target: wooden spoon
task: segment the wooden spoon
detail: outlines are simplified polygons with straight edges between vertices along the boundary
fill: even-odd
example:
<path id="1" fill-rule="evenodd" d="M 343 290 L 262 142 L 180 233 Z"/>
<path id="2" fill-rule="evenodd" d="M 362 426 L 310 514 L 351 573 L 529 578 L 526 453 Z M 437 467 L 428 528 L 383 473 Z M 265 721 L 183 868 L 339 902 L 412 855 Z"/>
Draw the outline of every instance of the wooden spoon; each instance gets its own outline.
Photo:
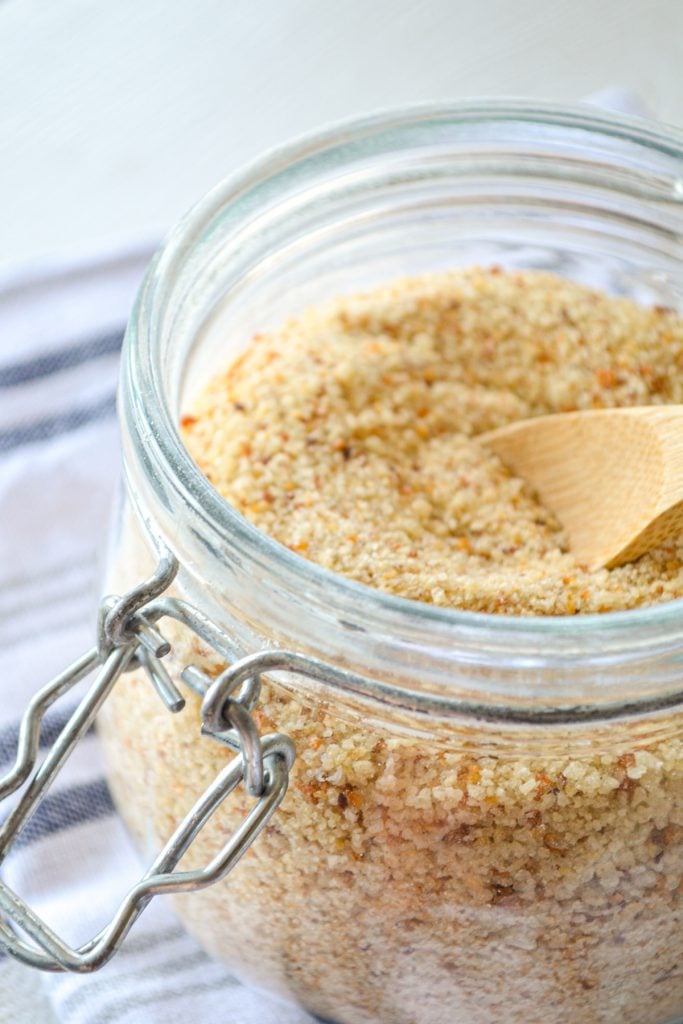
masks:
<path id="1" fill-rule="evenodd" d="M 578 562 L 592 568 L 611 567 L 635 560 L 651 548 L 680 535 L 683 530 L 683 404 L 584 411 L 538 417 L 514 423 L 478 437 L 517 475 L 534 486 L 543 504 L 557 515 L 569 538 L 571 549 Z"/>

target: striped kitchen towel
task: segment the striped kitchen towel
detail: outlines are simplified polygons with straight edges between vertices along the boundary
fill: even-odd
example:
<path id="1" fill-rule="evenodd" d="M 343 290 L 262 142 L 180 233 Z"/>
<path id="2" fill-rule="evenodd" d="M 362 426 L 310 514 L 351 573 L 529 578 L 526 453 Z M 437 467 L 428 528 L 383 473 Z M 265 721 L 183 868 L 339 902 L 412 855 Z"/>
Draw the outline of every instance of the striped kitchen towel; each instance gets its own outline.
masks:
<path id="1" fill-rule="evenodd" d="M 0 279 L 0 768 L 3 777 L 15 758 L 18 721 L 30 695 L 94 643 L 95 617 L 110 510 L 119 467 L 115 396 L 118 357 L 126 316 L 152 248 L 143 245 L 120 257 L 94 259 Z M 311 1017 L 241 986 L 224 967 L 210 960 L 184 931 L 162 898 L 154 899 L 112 962 L 92 976 L 35 974 L 34 995 L 23 972 L 8 958 L 0 959 L 0 1024 L 37 1024 L 54 1020 L 71 1024 L 203 1024 L 307 1024 Z M 114 811 L 104 778 L 96 734 L 82 740 L 1 869 L 4 879 L 71 943 L 80 943 L 98 932 L 143 867 Z M 43 732 L 43 748 L 57 736 L 77 698 L 68 695 L 48 713 Z"/>

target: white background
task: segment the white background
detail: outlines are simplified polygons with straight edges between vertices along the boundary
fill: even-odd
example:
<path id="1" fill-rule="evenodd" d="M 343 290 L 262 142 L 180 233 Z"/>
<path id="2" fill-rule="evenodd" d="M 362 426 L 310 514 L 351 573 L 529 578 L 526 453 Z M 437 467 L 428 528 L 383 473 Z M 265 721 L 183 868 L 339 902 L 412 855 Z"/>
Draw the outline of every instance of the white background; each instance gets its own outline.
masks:
<path id="1" fill-rule="evenodd" d="M 574 100 L 613 83 L 635 90 L 660 118 L 683 125 L 683 0 L 136 0 L 0 0 L 0 265 L 64 251 L 157 236 L 223 175 L 266 147 L 324 122 L 365 110 L 428 99 L 500 94 Z"/>
<path id="2" fill-rule="evenodd" d="M 219 178 L 265 148 L 327 121 L 388 105 L 478 95 L 516 95 L 571 101 L 613 84 L 631 89 L 659 118 L 683 126 L 683 0 L 237 0 L 0 0 L 0 269 L 157 237 Z M 0 996 L 0 1024 L 37 1024 L 51 1020 L 33 974 L 4 966 Z"/>

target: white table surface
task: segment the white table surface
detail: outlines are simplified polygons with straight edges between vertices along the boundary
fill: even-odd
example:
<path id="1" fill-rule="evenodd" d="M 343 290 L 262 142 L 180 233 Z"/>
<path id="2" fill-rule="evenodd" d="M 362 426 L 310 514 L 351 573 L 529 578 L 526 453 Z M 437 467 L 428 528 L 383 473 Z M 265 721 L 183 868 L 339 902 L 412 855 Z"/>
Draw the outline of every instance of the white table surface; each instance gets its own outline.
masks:
<path id="1" fill-rule="evenodd" d="M 327 121 L 371 109 L 429 99 L 498 94 L 574 100 L 614 83 L 636 90 L 659 117 L 683 125 L 683 1 L 675 0 L 174 0 L 0 0 L 0 264 L 159 234 L 224 174 L 270 145 Z"/>
<path id="2" fill-rule="evenodd" d="M 226 173 L 269 146 L 326 121 L 385 106 L 475 95 L 513 95 L 572 101 L 614 83 L 634 91 L 661 119 L 683 125 L 683 1 L 675 0 L 251 0 L 0 0 L 0 269 L 160 236 L 195 199 Z M 53 1020 L 34 974 L 6 962 L 0 965 L 0 1024 L 45 1024 Z"/>

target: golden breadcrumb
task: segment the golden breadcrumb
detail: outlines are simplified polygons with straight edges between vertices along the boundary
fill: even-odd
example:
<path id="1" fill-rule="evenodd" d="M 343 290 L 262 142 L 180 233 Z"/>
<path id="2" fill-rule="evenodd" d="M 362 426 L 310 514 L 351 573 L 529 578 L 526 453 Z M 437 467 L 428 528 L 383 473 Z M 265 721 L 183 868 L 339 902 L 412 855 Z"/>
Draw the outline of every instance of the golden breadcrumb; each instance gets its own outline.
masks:
<path id="1" fill-rule="evenodd" d="M 260 732 L 282 731 L 293 739 L 297 753 L 287 797 L 256 843 L 224 883 L 178 899 L 177 908 L 190 929 L 239 976 L 338 1024 L 662 1024 L 683 1020 L 683 712 L 570 727 L 501 728 L 494 734 L 475 719 L 442 721 L 377 705 L 358 706 L 342 691 L 283 676 L 265 680 L 254 716 Z M 620 569 L 589 573 L 568 554 L 559 526 L 529 491 L 477 442 L 477 434 L 515 419 L 563 409 L 683 401 L 683 319 L 666 309 L 646 309 L 546 274 L 468 270 L 404 281 L 309 312 L 252 344 L 208 389 L 182 424 L 187 446 L 215 487 L 256 525 L 308 559 L 386 592 L 445 606 L 532 615 L 604 611 L 667 600 L 683 593 L 681 549 L 672 544 Z M 191 693 L 184 713 L 170 716 L 141 672 L 132 672 L 117 685 L 100 718 L 111 785 L 122 815 L 141 844 L 156 849 L 232 754 L 200 733 L 198 702 Z M 240 823 L 251 803 L 240 786 L 200 833 L 183 866 L 204 867 Z M 124 523 L 115 587 L 120 592 L 146 576 L 149 556 L 131 514 Z M 223 667 L 196 637 L 164 620 L 175 660 L 174 678 L 190 662 L 214 676 Z M 261 644 L 271 643 L 264 621 Z"/>
<path id="2" fill-rule="evenodd" d="M 192 456 L 219 492 L 259 528 L 308 559 L 377 589 L 431 604 L 481 611 L 541 615 L 604 612 L 669 600 L 683 594 L 683 543 L 670 542 L 630 565 L 591 573 L 571 556 L 559 524 L 525 485 L 476 439 L 478 434 L 518 419 L 546 413 L 607 406 L 683 402 L 683 317 L 661 308 L 646 308 L 543 273 L 468 270 L 403 280 L 365 295 L 347 297 L 297 318 L 272 334 L 257 336 L 246 352 L 212 383 L 183 422 L 183 436 Z"/>

